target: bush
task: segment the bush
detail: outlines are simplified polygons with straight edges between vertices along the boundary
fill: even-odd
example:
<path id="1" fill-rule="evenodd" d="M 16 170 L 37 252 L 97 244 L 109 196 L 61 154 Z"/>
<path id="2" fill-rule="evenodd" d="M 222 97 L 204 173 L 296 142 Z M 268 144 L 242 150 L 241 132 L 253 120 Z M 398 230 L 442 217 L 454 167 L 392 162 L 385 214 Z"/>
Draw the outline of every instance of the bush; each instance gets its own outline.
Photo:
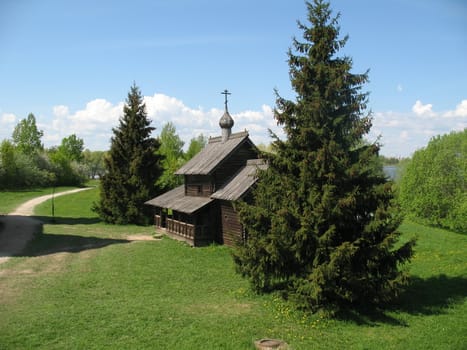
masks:
<path id="1" fill-rule="evenodd" d="M 407 166 L 401 180 L 400 187 L 400 201 L 407 217 L 428 225 L 442 227 L 461 232 L 467 232 L 467 128 L 466 130 L 432 138 L 426 148 L 416 151 Z"/>
<path id="2" fill-rule="evenodd" d="M 6 140 L 2 142 L 0 149 L 0 189 L 15 188 L 23 188 L 50 185 L 53 177 L 51 173 L 46 169 L 41 168 L 37 163 L 35 159 L 36 155 L 27 155 L 18 151 L 11 142 Z"/>

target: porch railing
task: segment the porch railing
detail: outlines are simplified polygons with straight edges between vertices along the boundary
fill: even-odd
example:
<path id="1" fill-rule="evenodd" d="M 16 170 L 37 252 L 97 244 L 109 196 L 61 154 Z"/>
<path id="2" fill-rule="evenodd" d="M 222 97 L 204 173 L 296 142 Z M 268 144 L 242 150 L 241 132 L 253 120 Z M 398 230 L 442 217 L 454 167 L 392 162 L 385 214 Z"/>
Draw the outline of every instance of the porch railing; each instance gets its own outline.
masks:
<path id="1" fill-rule="evenodd" d="M 154 225 L 158 228 L 162 228 L 162 220 L 160 215 L 155 215 L 154 218 Z"/>
<path id="2" fill-rule="evenodd" d="M 195 225 L 190 224 L 183 222 L 167 218 L 166 221 L 166 227 L 167 231 L 178 234 L 179 235 L 186 238 L 193 239 L 194 239 L 195 235 Z"/>
<path id="3" fill-rule="evenodd" d="M 161 215 L 154 215 L 154 223 L 157 228 L 164 228 L 168 232 L 176 234 L 187 239 L 194 240 L 196 235 L 196 239 L 201 239 L 208 238 L 209 234 L 208 225 L 195 225 L 172 219 L 168 218 L 165 219 L 165 225 L 163 225 Z"/>

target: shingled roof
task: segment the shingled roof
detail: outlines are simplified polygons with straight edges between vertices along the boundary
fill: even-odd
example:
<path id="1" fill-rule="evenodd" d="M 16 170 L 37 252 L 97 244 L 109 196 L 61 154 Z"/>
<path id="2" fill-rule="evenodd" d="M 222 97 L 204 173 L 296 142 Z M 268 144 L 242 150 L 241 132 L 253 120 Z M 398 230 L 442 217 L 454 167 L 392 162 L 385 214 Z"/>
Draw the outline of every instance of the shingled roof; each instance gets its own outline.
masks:
<path id="1" fill-rule="evenodd" d="M 185 196 L 184 184 L 159 196 L 148 201 L 144 204 L 165 208 L 168 208 L 189 214 L 193 213 L 211 202 L 215 199 L 227 200 L 232 201 L 240 199 L 251 187 L 257 180 L 257 173 L 258 169 L 263 170 L 267 169 L 267 165 L 262 159 L 253 159 L 247 161 L 246 166 L 242 167 L 225 185 L 209 197 Z"/>
<path id="2" fill-rule="evenodd" d="M 222 142 L 222 137 L 218 137 L 210 138 L 208 143 L 203 150 L 202 150 L 178 170 L 174 173 L 178 175 L 209 175 L 233 152 L 241 145 L 245 142 L 251 142 L 248 137 L 249 135 L 247 131 L 231 134 L 229 138 L 224 142 Z"/>
<path id="3" fill-rule="evenodd" d="M 193 213 L 199 209 L 203 207 L 214 200 L 208 197 L 203 197 L 185 196 L 185 190 L 184 185 L 182 185 L 146 202 L 144 204 L 165 208 L 170 208 L 174 210 L 189 214 Z"/>
<path id="4" fill-rule="evenodd" d="M 211 198 L 218 199 L 227 200 L 232 201 L 237 200 L 243 196 L 251 187 L 255 183 L 257 179 L 257 173 L 258 169 L 263 170 L 267 169 L 267 164 L 263 160 L 259 159 L 251 159 L 253 160 L 248 160 L 246 165 L 242 168 L 222 187 L 211 195 Z"/>

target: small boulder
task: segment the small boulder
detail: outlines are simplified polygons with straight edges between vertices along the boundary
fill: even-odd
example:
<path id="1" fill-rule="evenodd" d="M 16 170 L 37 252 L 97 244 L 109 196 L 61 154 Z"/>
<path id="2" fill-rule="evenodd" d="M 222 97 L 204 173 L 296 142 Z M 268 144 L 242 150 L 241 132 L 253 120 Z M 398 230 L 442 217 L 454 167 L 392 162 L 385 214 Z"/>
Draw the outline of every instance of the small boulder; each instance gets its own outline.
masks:
<path id="1" fill-rule="evenodd" d="M 277 339 L 261 339 L 254 342 L 256 349 L 261 350 L 285 350 L 289 349 L 288 345 L 285 341 Z"/>

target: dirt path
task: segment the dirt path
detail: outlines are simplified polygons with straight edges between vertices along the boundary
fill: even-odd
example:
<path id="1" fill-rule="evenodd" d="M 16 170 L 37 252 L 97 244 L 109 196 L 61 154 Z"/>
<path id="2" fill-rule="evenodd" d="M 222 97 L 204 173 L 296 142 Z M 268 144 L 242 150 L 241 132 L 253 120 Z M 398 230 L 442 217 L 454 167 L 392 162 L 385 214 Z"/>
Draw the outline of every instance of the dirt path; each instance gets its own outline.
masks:
<path id="1" fill-rule="evenodd" d="M 81 189 L 76 189 L 38 197 L 28 201 L 19 206 L 16 210 L 0 219 L 3 222 L 4 226 L 0 235 L 0 264 L 6 261 L 12 256 L 19 253 L 33 237 L 36 234 L 42 232 L 42 222 L 29 216 L 33 215 L 35 206 L 50 199 L 54 196 L 56 197 L 91 189 L 89 188 L 79 188 Z"/>

